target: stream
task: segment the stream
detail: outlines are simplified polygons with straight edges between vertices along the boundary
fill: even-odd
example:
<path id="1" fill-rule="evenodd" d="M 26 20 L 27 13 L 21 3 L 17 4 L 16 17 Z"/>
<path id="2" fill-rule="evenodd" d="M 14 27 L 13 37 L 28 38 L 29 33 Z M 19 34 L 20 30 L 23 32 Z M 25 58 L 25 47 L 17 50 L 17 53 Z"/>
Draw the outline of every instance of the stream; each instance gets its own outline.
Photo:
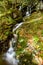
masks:
<path id="1" fill-rule="evenodd" d="M 16 51 L 15 53 L 16 48 L 15 50 L 17 39 L 17 35 L 15 34 L 13 34 L 14 38 L 11 39 L 9 43 L 10 45 L 10 46 L 7 52 L 2 55 L 0 55 L 0 65 L 18 65 L 19 60 L 16 58 Z M 17 24 L 17 25 L 13 30 L 13 32 L 19 28 L 23 23 L 21 23 Z"/>
<path id="2" fill-rule="evenodd" d="M 15 53 L 16 48 L 15 50 L 17 39 L 17 35 L 15 34 L 13 34 L 14 38 L 11 39 L 9 43 L 10 45 L 10 46 L 6 53 L 5 53 L 1 55 L 0 56 L 0 65 L 18 65 L 19 61 L 16 57 L 16 51 Z M 23 22 L 20 23 L 15 25 L 13 29 L 13 32 L 17 30 L 23 23 Z M 28 9 L 27 7 L 26 17 L 29 16 L 30 16 Z M 18 10 L 21 10 L 21 6 L 20 9 Z"/>

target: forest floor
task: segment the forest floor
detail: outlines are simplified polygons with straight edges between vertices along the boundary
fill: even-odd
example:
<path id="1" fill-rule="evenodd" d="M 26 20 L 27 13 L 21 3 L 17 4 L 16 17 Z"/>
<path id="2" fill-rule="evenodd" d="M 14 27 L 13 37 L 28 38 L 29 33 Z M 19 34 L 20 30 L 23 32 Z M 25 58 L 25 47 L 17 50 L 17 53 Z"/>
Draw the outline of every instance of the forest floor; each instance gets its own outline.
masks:
<path id="1" fill-rule="evenodd" d="M 23 48 L 25 50 L 25 53 L 26 51 L 29 51 L 29 47 L 27 47 L 25 48 L 25 42 L 27 41 L 27 46 L 29 42 L 31 46 L 34 46 L 34 47 L 36 50 L 39 50 L 39 47 L 41 51 L 39 51 L 38 56 L 36 55 L 36 58 L 38 58 L 41 64 L 38 65 L 40 65 L 43 64 L 43 60 L 42 60 L 43 59 L 43 12 L 35 12 L 31 14 L 30 17 L 26 17 L 23 19 L 24 20 L 24 25 L 23 26 L 21 26 L 21 28 L 20 28 L 16 32 L 18 32 L 19 35 L 19 39 L 18 40 L 19 40 L 17 48 L 18 47 L 18 51 L 16 51 L 21 54 L 21 52 L 24 52 L 22 51 Z M 32 52 L 32 49 L 30 49 L 30 52 Z M 19 43 L 21 43 L 19 44 Z M 19 31 L 19 32 L 18 31 Z M 23 45 L 22 45 L 23 44 Z M 20 50 L 21 49 L 21 50 Z M 35 51 L 35 50 L 34 51 Z"/>

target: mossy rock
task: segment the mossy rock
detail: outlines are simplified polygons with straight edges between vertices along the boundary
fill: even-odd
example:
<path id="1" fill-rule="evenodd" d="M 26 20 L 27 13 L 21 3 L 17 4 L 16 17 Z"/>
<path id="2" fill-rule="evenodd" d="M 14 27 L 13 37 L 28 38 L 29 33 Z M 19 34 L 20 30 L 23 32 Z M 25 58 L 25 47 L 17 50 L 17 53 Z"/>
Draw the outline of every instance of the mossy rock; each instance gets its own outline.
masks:
<path id="1" fill-rule="evenodd" d="M 15 19 L 14 21 L 10 16 L 8 17 L 2 17 L 0 20 L 0 41 L 5 41 L 7 38 L 10 33 L 11 35 L 12 30 L 11 32 L 13 25 L 15 25 L 16 21 L 15 23 Z"/>

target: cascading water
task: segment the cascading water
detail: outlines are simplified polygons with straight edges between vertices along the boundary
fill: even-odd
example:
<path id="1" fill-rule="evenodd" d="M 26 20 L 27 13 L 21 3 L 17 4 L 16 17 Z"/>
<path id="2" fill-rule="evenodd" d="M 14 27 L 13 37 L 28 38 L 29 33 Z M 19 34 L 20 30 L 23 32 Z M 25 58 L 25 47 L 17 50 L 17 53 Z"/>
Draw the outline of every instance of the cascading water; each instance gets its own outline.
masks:
<path id="1" fill-rule="evenodd" d="M 30 13 L 27 6 L 26 16 L 30 16 Z"/>
<path id="2" fill-rule="evenodd" d="M 14 65 L 18 65 L 19 60 L 17 58 L 16 60 L 16 55 L 15 48 L 12 47 L 14 46 L 15 47 L 17 40 L 17 35 L 15 34 L 13 34 L 14 38 L 12 38 L 10 42 L 9 41 L 10 46 L 8 50 L 4 55 L 3 59 L 7 61 L 9 64 Z M 13 30 L 13 32 L 17 29 L 23 24 L 21 23 L 17 25 Z"/>
<path id="3" fill-rule="evenodd" d="M 19 9 L 20 11 L 22 8 L 22 6 L 20 6 Z"/>
<path id="4" fill-rule="evenodd" d="M 6 53 L 4 55 L 4 59 L 10 64 L 14 65 L 18 65 L 19 60 L 16 59 L 16 54 L 13 47 L 12 42 L 13 41 L 14 45 L 16 41 L 16 40 L 12 38 L 12 39 L 10 42 L 10 47 Z M 16 36 L 16 35 L 15 34 L 15 36 Z"/>
<path id="5" fill-rule="evenodd" d="M 22 21 L 21 23 L 17 24 L 17 25 L 14 29 L 13 27 L 13 32 L 19 28 L 23 23 Z"/>

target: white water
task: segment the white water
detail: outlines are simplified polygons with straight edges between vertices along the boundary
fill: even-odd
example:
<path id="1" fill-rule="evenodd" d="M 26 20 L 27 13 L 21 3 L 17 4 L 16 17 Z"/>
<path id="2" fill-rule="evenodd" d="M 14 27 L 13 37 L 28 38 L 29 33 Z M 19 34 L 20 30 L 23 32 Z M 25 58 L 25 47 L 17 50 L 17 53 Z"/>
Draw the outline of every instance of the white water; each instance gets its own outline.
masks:
<path id="1" fill-rule="evenodd" d="M 26 13 L 26 16 L 30 16 L 30 14 L 28 10 Z"/>
<path id="2" fill-rule="evenodd" d="M 20 11 L 22 8 L 22 6 L 20 6 L 19 9 Z"/>
<path id="3" fill-rule="evenodd" d="M 19 60 L 17 59 L 16 58 L 16 52 L 15 52 L 12 44 L 14 44 L 15 44 L 17 40 L 16 39 L 17 36 L 14 34 L 15 37 L 13 38 L 12 39 L 10 42 L 10 46 L 8 50 L 4 55 L 3 59 L 7 61 L 9 64 L 14 65 L 18 65 Z M 13 40 L 13 43 L 12 42 Z"/>
<path id="4" fill-rule="evenodd" d="M 26 16 L 30 16 L 30 11 L 29 11 L 27 6 Z"/>
<path id="5" fill-rule="evenodd" d="M 19 23 L 14 29 L 13 27 L 13 32 L 19 28 L 23 23 L 22 21 L 21 23 Z"/>
<path id="6" fill-rule="evenodd" d="M 16 50 L 12 47 L 14 46 L 14 48 L 17 41 L 17 35 L 15 34 L 13 34 L 14 38 L 11 39 L 9 43 L 10 45 L 9 49 L 8 50 L 4 55 L 3 59 L 7 61 L 9 64 L 14 65 L 18 65 L 19 60 L 17 59 L 16 58 L 16 52 L 13 50 Z M 20 27 L 23 23 L 19 23 L 14 29 L 13 27 L 13 32 Z"/>

